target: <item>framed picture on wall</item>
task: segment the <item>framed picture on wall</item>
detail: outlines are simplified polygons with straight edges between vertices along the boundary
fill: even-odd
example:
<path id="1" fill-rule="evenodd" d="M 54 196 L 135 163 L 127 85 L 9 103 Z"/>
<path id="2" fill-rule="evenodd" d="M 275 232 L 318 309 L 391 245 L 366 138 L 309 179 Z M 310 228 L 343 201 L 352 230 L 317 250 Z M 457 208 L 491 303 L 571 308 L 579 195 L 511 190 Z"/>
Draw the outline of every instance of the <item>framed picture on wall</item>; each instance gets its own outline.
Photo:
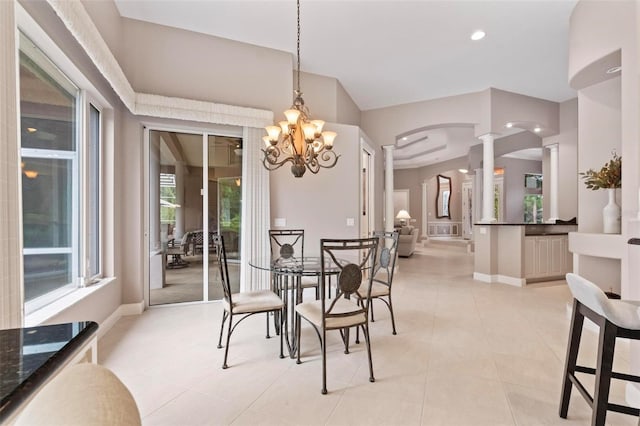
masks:
<path id="1" fill-rule="evenodd" d="M 542 174 L 526 173 L 524 176 L 524 187 L 528 189 L 537 189 L 541 190 L 542 188 L 542 182 L 543 176 Z"/>

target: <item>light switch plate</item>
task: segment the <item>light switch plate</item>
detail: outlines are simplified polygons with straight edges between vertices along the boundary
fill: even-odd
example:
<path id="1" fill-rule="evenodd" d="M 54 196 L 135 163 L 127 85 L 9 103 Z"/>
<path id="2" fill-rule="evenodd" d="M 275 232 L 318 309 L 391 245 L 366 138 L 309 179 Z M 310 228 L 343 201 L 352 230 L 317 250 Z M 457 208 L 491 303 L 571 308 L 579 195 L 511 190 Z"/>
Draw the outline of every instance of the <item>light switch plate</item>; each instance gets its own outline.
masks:
<path id="1" fill-rule="evenodd" d="M 487 233 L 487 231 L 486 227 L 480 227 L 479 230 L 480 230 L 480 234 L 484 234 L 483 235 Z"/>
<path id="2" fill-rule="evenodd" d="M 346 226 L 352 227 L 355 225 L 355 221 L 354 218 L 347 218 L 346 221 Z"/>
<path id="3" fill-rule="evenodd" d="M 279 227 L 285 227 L 286 225 L 286 218 L 275 218 L 274 221 L 274 226 Z"/>

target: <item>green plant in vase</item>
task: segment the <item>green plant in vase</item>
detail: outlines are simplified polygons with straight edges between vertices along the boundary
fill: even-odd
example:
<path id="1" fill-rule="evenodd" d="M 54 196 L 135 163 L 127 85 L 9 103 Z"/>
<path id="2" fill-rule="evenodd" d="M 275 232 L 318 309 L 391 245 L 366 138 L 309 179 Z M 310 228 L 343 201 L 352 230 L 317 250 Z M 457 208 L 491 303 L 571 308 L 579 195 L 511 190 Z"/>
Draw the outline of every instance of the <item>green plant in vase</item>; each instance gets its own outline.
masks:
<path id="1" fill-rule="evenodd" d="M 592 169 L 579 173 L 584 180 L 587 188 L 593 190 L 606 189 L 608 193 L 609 201 L 603 210 L 603 217 L 604 233 L 613 234 L 620 233 L 621 227 L 620 208 L 615 201 L 615 188 L 621 188 L 621 157 L 613 150 L 611 159 L 598 171 Z"/>

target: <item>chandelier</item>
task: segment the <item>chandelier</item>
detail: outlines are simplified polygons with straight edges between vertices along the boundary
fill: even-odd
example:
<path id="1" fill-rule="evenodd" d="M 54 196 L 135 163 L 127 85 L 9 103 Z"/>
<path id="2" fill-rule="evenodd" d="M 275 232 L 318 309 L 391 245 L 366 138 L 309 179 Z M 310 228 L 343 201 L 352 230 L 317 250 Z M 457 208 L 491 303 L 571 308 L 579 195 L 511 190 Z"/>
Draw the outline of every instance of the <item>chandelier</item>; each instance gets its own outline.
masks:
<path id="1" fill-rule="evenodd" d="M 321 168 L 330 168 L 336 165 L 339 156 L 332 150 L 334 140 L 337 134 L 330 131 L 323 131 L 324 121 L 320 120 L 312 120 L 308 109 L 305 105 L 300 88 L 300 0 L 297 0 L 297 66 L 296 70 L 297 82 L 293 104 L 290 109 L 284 112 L 286 120 L 265 128 L 268 134 L 262 138 L 265 144 L 263 164 L 268 170 L 275 170 L 290 162 L 291 166 L 291 171 L 295 177 L 302 177 L 307 169 L 316 175 Z"/>

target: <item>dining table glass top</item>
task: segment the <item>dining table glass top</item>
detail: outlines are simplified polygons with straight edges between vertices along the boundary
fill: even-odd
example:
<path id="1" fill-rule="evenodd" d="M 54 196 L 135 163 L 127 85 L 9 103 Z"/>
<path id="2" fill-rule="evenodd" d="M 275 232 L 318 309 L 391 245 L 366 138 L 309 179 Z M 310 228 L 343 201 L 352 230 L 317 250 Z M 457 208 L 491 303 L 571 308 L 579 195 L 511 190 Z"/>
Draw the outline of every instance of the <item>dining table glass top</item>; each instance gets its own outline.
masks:
<path id="1" fill-rule="evenodd" d="M 313 256 L 297 257 L 293 256 L 288 258 L 279 258 L 274 260 L 270 257 L 265 257 L 253 259 L 249 261 L 250 266 L 275 273 L 286 274 L 296 274 L 304 276 L 317 276 L 321 274 L 322 270 L 322 261 L 320 256 Z M 339 267 L 329 258 L 325 258 L 325 273 L 330 273 L 335 274 L 339 272 Z"/>

